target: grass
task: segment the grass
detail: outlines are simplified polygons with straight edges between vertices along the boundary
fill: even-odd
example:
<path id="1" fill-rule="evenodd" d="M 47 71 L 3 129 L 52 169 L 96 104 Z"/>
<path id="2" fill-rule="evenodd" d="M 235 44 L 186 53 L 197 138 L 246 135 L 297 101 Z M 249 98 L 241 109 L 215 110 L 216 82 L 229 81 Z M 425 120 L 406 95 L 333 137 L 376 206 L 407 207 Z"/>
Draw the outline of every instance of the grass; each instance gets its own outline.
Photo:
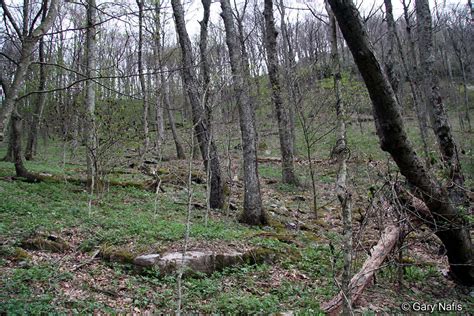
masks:
<path id="1" fill-rule="evenodd" d="M 0 311 L 10 314 L 34 314 L 70 312 L 89 313 L 100 311 L 104 313 L 125 312 L 129 306 L 141 309 L 157 309 L 170 312 L 176 308 L 176 276 L 164 276 L 152 271 L 144 275 L 135 274 L 129 265 L 103 261 L 94 264 L 77 274 L 60 265 L 62 254 L 56 255 L 45 253 L 46 258 L 42 257 L 15 259 L 15 250 L 24 238 L 40 231 L 69 236 L 75 251 L 85 254 L 99 248 L 120 249 L 135 254 L 166 249 L 170 245 L 183 240 L 187 208 L 185 204 L 186 192 L 176 188 L 160 195 L 155 213 L 155 193 L 131 187 L 110 187 L 108 193 L 93 197 L 93 207 L 89 213 L 88 204 L 90 196 L 83 185 L 72 182 L 49 182 L 33 183 L 0 180 L 0 235 L 2 239 L 0 270 Z M 206 278 L 187 278 L 183 285 L 183 304 L 185 311 L 233 313 L 272 313 L 288 308 L 297 309 L 310 313 L 318 310 L 318 289 L 304 286 L 295 280 L 271 286 L 256 281 L 270 282 L 273 275 L 272 266 L 264 265 L 246 266 L 227 269 Z M 204 219 L 204 210 L 194 209 L 190 237 L 192 242 L 240 243 L 245 242 L 284 253 L 289 246 L 295 253 L 306 251 L 276 240 L 251 237 L 262 230 L 238 224 L 232 217 L 211 216 L 206 226 Z M 60 175 L 64 170 L 58 166 L 60 160 L 50 159 L 63 151 L 59 144 L 43 152 L 35 161 L 27 162 L 27 167 L 32 170 Z M 0 177 L 7 177 L 15 174 L 12 163 L 0 162 Z M 205 186 L 196 185 L 195 201 L 203 203 Z M 112 293 L 120 292 L 113 300 L 128 300 L 126 304 L 117 306 L 107 294 L 102 294 L 106 290 Z M 82 166 L 73 164 L 69 174 L 74 177 L 81 177 Z M 71 286 L 83 294 L 78 298 L 72 298 L 65 294 Z M 285 264 L 297 266 L 299 256 L 286 259 Z M 313 262 L 314 266 L 326 266 L 322 270 L 329 269 L 328 262 Z M 109 280 L 99 286 L 95 280 L 101 279 Z M 275 170 L 268 168 L 269 176 Z M 308 274 L 313 276 L 307 263 Z M 332 289 L 324 292 L 334 294 Z M 225 284 L 235 284 L 231 288 Z"/>

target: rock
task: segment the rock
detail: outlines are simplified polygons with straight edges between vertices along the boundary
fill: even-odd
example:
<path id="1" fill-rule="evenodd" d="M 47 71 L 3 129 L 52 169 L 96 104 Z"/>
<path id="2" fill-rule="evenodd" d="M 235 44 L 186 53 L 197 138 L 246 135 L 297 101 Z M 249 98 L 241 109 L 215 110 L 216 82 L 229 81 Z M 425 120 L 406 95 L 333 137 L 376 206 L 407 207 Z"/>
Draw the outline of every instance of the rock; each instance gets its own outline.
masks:
<path id="1" fill-rule="evenodd" d="M 251 264 L 266 262 L 270 262 L 275 259 L 275 255 L 271 250 L 257 248 L 259 249 L 253 249 L 243 252 L 232 250 L 224 252 L 217 252 L 210 250 L 191 250 L 186 252 L 184 256 L 182 252 L 176 251 L 163 253 L 161 256 L 157 254 L 149 254 L 136 257 L 133 261 L 134 265 L 140 268 L 146 268 L 157 267 L 162 274 L 170 274 L 178 271 L 182 268 L 185 275 L 205 274 L 209 275 L 216 271 L 221 270 L 227 267 L 246 263 Z"/>
<path id="2" fill-rule="evenodd" d="M 295 196 L 291 199 L 294 201 L 304 201 L 306 200 L 304 196 Z"/>
<path id="3" fill-rule="evenodd" d="M 296 230 L 298 227 L 298 225 L 292 222 L 288 222 L 290 223 L 285 224 L 285 227 L 288 229 L 292 230 Z"/>
<path id="4" fill-rule="evenodd" d="M 156 265 L 159 260 L 161 256 L 158 254 L 150 254 L 146 255 L 141 255 L 135 258 L 134 257 L 133 264 L 134 264 L 141 267 L 150 267 Z"/>
<path id="5" fill-rule="evenodd" d="M 187 251 L 183 257 L 183 252 L 171 252 L 163 254 L 163 255 L 158 264 L 161 272 L 166 273 L 171 273 L 176 271 L 181 268 L 183 268 L 189 272 L 211 274 L 215 269 L 215 256 L 214 252 L 210 251 Z"/>

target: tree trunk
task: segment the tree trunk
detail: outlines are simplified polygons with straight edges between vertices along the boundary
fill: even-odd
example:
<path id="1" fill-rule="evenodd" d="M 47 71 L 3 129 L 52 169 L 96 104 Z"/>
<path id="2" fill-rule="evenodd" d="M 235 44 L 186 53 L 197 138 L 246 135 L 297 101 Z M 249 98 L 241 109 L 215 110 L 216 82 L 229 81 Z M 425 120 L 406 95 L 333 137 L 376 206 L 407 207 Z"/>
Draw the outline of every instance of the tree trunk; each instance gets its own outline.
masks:
<path id="1" fill-rule="evenodd" d="M 407 0 L 402 0 L 404 17 L 406 25 L 406 33 L 408 41 L 409 58 L 411 59 L 412 63 L 411 75 L 410 76 L 411 80 L 411 84 L 414 102 L 415 110 L 417 117 L 426 158 L 429 162 L 428 136 L 429 137 L 427 120 L 426 107 L 423 101 L 423 96 L 418 85 L 419 84 L 420 74 L 418 70 L 418 60 L 416 52 L 414 35 L 412 33 L 410 17 L 408 6 L 405 1 Z"/>
<path id="2" fill-rule="evenodd" d="M 88 78 L 86 82 L 86 95 L 85 99 L 86 111 L 86 127 L 87 173 L 87 183 L 90 190 L 94 190 L 94 184 L 96 181 L 97 171 L 97 140 L 96 129 L 95 106 L 95 84 L 92 78 L 95 77 L 96 71 L 96 25 L 97 15 L 96 0 L 87 0 L 87 21 L 86 44 L 86 77 Z"/>
<path id="3" fill-rule="evenodd" d="M 172 132 L 173 138 L 175 145 L 178 159 L 186 159 L 186 156 L 182 145 L 178 135 L 174 118 L 173 114 L 170 108 L 169 91 L 169 84 L 168 82 L 164 82 L 164 84 L 162 80 L 163 97 L 164 99 L 164 105 L 165 107 Z"/>
<path id="4" fill-rule="evenodd" d="M 396 43 L 395 39 L 396 33 L 396 24 L 394 20 L 393 13 L 393 9 L 392 5 L 391 0 L 384 0 L 385 7 L 386 11 L 386 19 L 388 31 L 387 40 L 389 45 L 385 64 L 385 70 L 396 96 L 398 94 L 400 79 L 399 70 L 398 66 L 394 57 L 395 53 L 395 47 Z"/>
<path id="5" fill-rule="evenodd" d="M 395 27 L 394 33 L 399 53 L 405 73 L 407 80 L 409 84 L 413 102 L 413 106 L 415 113 L 417 117 L 418 126 L 420 131 L 420 135 L 422 142 L 423 150 L 425 157 L 426 164 L 429 166 L 431 162 L 430 161 L 428 143 L 428 137 L 426 124 L 422 112 L 422 102 L 420 98 L 419 90 L 414 79 L 418 75 L 411 71 L 404 52 L 400 38 Z M 393 15 L 387 17 L 387 19 L 393 19 Z M 390 2 L 390 0 L 385 0 L 385 2 Z M 412 61 L 412 62 L 416 63 L 416 60 Z"/>
<path id="6" fill-rule="evenodd" d="M 219 159 L 216 146 L 213 141 L 210 134 L 210 122 L 205 114 L 201 104 L 198 89 L 198 81 L 193 70 L 192 49 L 190 40 L 186 28 L 183 6 L 179 0 L 172 0 L 171 2 L 182 55 L 183 65 L 183 69 L 182 74 L 191 106 L 194 126 L 205 168 L 207 169 L 209 156 L 210 176 L 211 182 L 210 206 L 213 208 L 222 208 L 224 201 L 223 183 L 221 173 Z"/>
<path id="7" fill-rule="evenodd" d="M 289 122 L 288 118 L 288 114 L 284 106 L 281 94 L 280 78 L 277 51 L 277 33 L 274 20 L 273 11 L 273 0 L 265 0 L 264 14 L 266 30 L 265 31 L 267 60 L 269 77 L 272 89 L 272 100 L 275 107 L 276 115 L 277 119 L 282 161 L 282 181 L 285 183 L 297 185 L 298 181 L 294 171 L 293 160 L 293 152 Z"/>
<path id="8" fill-rule="evenodd" d="M 144 72 L 143 69 L 143 20 L 144 4 L 144 0 L 136 0 L 138 8 L 138 23 L 139 28 L 138 45 L 138 63 L 139 79 L 142 96 L 143 104 L 143 122 L 144 142 L 142 156 L 143 158 L 148 150 L 149 146 L 149 137 L 148 118 L 149 106 L 147 90 Z"/>
<path id="9" fill-rule="evenodd" d="M 36 153 L 36 149 L 38 129 L 40 122 L 41 121 L 46 99 L 46 93 L 40 93 L 37 97 L 31 125 L 29 131 L 27 140 L 27 144 L 25 150 L 25 160 L 31 160 Z M 44 91 L 46 87 L 46 77 L 47 79 L 46 71 L 44 63 L 46 62 L 45 53 L 45 44 L 43 35 L 39 41 L 39 63 L 40 61 L 39 70 L 39 78 L 38 91 Z M 46 18 L 47 9 L 46 5 L 46 1 L 43 2 L 42 22 L 44 22 Z"/>
<path id="10" fill-rule="evenodd" d="M 389 152 L 410 184 L 417 188 L 416 192 L 429 208 L 433 216 L 434 222 L 428 224 L 445 245 L 452 274 L 458 282 L 470 285 L 474 284 L 474 270 L 471 240 L 467 224 L 456 207 L 449 200 L 449 195 L 445 187 L 427 171 L 415 152 L 413 147 L 406 134 L 399 106 L 389 82 L 374 54 L 374 50 L 369 40 L 357 10 L 352 1 L 342 0 L 329 0 L 329 2 L 369 92 L 373 107 L 373 112 L 378 136 L 379 136 L 382 150 Z"/>
<path id="11" fill-rule="evenodd" d="M 229 0 L 220 0 L 222 11 L 221 15 L 224 21 L 227 45 L 228 47 L 234 87 L 234 89 L 239 110 L 241 134 L 243 147 L 244 181 L 244 210 L 240 221 L 252 225 L 261 225 L 266 224 L 267 220 L 264 213 L 261 200 L 256 147 L 257 134 L 255 124 L 255 116 L 254 107 L 251 101 L 247 87 L 246 77 L 247 73 L 244 67 L 245 62 L 242 57 L 242 53 L 234 26 L 234 21 L 232 11 Z"/>
<path id="12" fill-rule="evenodd" d="M 19 177 L 25 178 L 30 181 L 34 181 L 35 177 L 27 171 L 24 165 L 23 160 L 21 146 L 22 140 L 21 142 L 22 119 L 16 110 L 12 113 L 11 128 L 11 139 L 12 151 L 13 155 L 16 174 Z"/>
<path id="13" fill-rule="evenodd" d="M 161 2 L 160 0 L 156 0 L 154 4 L 155 17 L 154 18 L 155 22 L 154 37 L 154 58 L 155 68 L 159 71 L 155 75 L 155 82 L 156 86 L 155 89 L 156 107 L 157 143 L 157 147 L 161 153 L 165 135 L 164 112 L 163 102 L 169 102 L 169 95 L 165 97 L 163 94 L 166 92 L 164 90 L 168 88 L 163 71 L 162 61 L 161 56 L 162 49 L 161 36 L 161 26 L 160 21 L 161 7 L 160 9 Z M 158 89 L 158 82 L 161 82 L 161 88 L 162 89 Z M 178 141 L 173 132 L 173 137 L 175 142 Z M 170 120 L 170 125 L 174 126 L 174 121 Z M 160 99 L 159 91 L 161 90 L 162 94 Z M 179 152 L 178 157 L 179 159 Z"/>
<path id="14" fill-rule="evenodd" d="M 467 199 L 464 189 L 464 180 L 458 155 L 458 149 L 453 137 L 439 86 L 439 80 L 434 71 L 435 56 L 433 50 L 433 33 L 430 8 L 428 0 L 415 0 L 416 13 L 418 22 L 419 42 L 419 51 L 422 71 L 423 73 L 423 89 L 425 96 L 435 134 L 437 137 L 442 158 L 449 171 L 449 176 L 452 183 L 448 187 L 451 200 L 458 206 L 465 203 Z"/>
<path id="15" fill-rule="evenodd" d="M 344 297 L 343 304 L 343 315 L 350 315 L 352 310 L 352 298 L 350 285 L 351 279 L 352 253 L 352 200 L 351 193 L 347 185 L 347 160 L 349 157 L 349 149 L 347 145 L 346 132 L 346 113 L 341 90 L 341 67 L 338 49 L 337 32 L 337 24 L 333 12 L 326 1 L 326 8 L 329 18 L 329 25 L 331 49 L 332 68 L 336 101 L 337 127 L 337 140 L 333 151 L 338 162 L 338 168 L 336 180 L 336 193 L 341 206 L 343 223 L 343 235 L 344 265 L 341 288 Z"/>

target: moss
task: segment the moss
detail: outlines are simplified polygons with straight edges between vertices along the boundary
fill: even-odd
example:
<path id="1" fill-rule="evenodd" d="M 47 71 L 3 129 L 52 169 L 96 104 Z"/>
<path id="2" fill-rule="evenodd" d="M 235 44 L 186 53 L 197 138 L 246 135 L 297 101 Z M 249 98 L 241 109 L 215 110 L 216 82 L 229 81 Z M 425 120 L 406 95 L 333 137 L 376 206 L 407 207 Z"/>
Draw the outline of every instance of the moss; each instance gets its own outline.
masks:
<path id="1" fill-rule="evenodd" d="M 276 261 L 278 257 L 278 255 L 276 251 L 268 248 L 262 247 L 252 249 L 243 255 L 243 259 L 244 263 L 251 264 L 272 263 Z"/>
<path id="2" fill-rule="evenodd" d="M 19 247 L 16 247 L 14 251 L 14 252 L 13 256 L 14 260 L 20 261 L 27 260 L 31 259 L 31 255 L 25 250 Z"/>
<path id="3" fill-rule="evenodd" d="M 403 257 L 400 263 L 405 264 L 415 264 L 416 262 L 416 260 L 412 257 Z"/>
<path id="4" fill-rule="evenodd" d="M 26 249 L 35 250 L 44 250 L 54 252 L 63 252 L 71 248 L 66 241 L 59 237 L 52 235 L 42 234 L 44 233 L 40 233 L 32 237 L 25 240 L 21 243 L 21 247 Z"/>
<path id="5" fill-rule="evenodd" d="M 129 250 L 125 248 L 118 247 L 112 246 L 102 246 L 100 250 L 100 257 L 106 260 L 111 262 L 128 263 L 133 263 L 133 259 L 137 256 Z"/>
<path id="6" fill-rule="evenodd" d="M 267 216 L 267 222 L 270 227 L 272 227 L 276 229 L 285 229 L 285 225 L 280 221 L 279 221 L 276 219 L 269 216 Z"/>

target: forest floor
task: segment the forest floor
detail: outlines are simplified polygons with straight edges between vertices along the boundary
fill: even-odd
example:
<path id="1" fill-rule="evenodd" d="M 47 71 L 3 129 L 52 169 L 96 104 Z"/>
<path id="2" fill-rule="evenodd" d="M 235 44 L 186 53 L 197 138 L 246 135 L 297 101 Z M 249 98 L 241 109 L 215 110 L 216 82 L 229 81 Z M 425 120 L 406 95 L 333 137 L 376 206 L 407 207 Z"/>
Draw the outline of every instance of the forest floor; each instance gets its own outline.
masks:
<path id="1" fill-rule="evenodd" d="M 53 142 L 44 147 L 41 143 L 37 159 L 26 164 L 31 171 L 52 174 L 54 179 L 37 183 L 29 183 L 13 179 L 14 164 L 0 161 L 0 313 L 15 314 L 65 313 L 171 313 L 176 311 L 178 302 L 178 283 L 176 274 L 162 275 L 156 270 L 138 273 L 130 262 L 135 255 L 183 249 L 187 215 L 187 186 L 188 160 L 172 160 L 160 162 L 157 167 L 169 176 L 161 184 L 163 191 L 156 192 L 133 184 L 153 180 L 136 169 L 122 167 L 108 177 L 112 184 L 102 193 L 91 196 L 77 179 L 84 178 L 84 161 L 70 158 L 69 150 L 64 156 L 62 144 Z M 206 184 L 195 179 L 204 178 L 200 161 L 193 161 L 193 201 L 188 249 L 241 249 L 247 247 L 259 247 L 272 251 L 276 257 L 270 262 L 230 267 L 206 276 L 185 277 L 181 283 L 182 311 L 201 313 L 278 313 L 289 312 L 311 315 L 320 313 L 320 305 L 338 292 L 335 280 L 339 280 L 342 271 L 341 230 L 340 208 L 334 192 L 335 165 L 328 158 L 333 139 L 322 140 L 315 155 L 318 213 L 311 210 L 312 198 L 306 163 L 302 157 L 296 168 L 303 185 L 297 187 L 280 184 L 280 166 L 275 160 L 259 163 L 264 206 L 270 220 L 269 226 L 257 228 L 239 224 L 237 219 L 242 207 L 242 184 L 239 174 L 239 150 L 233 150 L 228 156 L 231 160 L 227 209 L 206 211 Z M 398 253 L 394 253 L 376 274 L 374 285 L 366 290 L 356 306 L 356 311 L 366 313 L 401 313 L 400 304 L 418 302 L 423 304 L 452 303 L 461 304 L 464 314 L 474 311 L 473 289 L 458 286 L 445 276 L 448 267 L 446 258 L 439 251 L 439 242 L 426 228 L 409 234 L 404 244 L 402 262 L 397 261 Z M 349 130 L 349 143 L 353 144 L 349 166 L 354 203 L 354 241 L 355 253 L 354 272 L 358 270 L 389 219 L 376 202 L 376 192 L 382 191 L 388 173 L 396 175 L 396 169 L 378 148 L 375 134 L 353 126 Z M 23 241 L 40 233 L 62 238 L 69 246 L 59 252 L 25 249 Z M 471 187 L 473 171 L 472 135 L 457 135 L 462 142 L 464 169 Z M 260 156 L 278 157 L 276 138 L 268 138 Z M 403 277 L 403 286 L 399 287 L 399 270 Z M 5 147 L 0 147 L 0 156 L 5 155 Z"/>

